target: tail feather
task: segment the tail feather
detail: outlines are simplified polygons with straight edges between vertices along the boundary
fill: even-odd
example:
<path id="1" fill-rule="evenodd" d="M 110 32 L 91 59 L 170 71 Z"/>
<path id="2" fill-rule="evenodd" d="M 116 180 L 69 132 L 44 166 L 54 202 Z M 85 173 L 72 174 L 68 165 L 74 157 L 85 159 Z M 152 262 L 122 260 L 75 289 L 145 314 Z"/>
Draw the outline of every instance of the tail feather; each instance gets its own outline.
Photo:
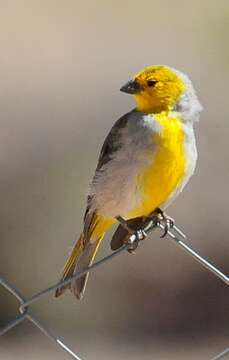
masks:
<path id="1" fill-rule="evenodd" d="M 66 280 L 72 276 L 77 272 L 86 268 L 92 264 L 98 250 L 100 244 L 105 234 L 102 234 L 97 240 L 93 242 L 88 242 L 84 247 L 84 238 L 82 233 L 80 237 L 74 247 L 66 263 L 64 268 L 63 273 L 61 280 Z M 55 294 L 56 298 L 63 294 L 65 290 L 70 289 L 78 299 L 81 299 L 84 293 L 89 274 L 89 272 L 78 279 L 73 279 L 69 284 L 62 286 L 56 290 Z"/>
<path id="2" fill-rule="evenodd" d="M 102 236 L 92 243 L 89 242 L 80 256 L 77 262 L 74 270 L 74 274 L 81 270 L 85 269 L 86 268 L 92 264 L 97 253 L 99 247 L 104 236 L 103 234 Z M 72 281 L 71 284 L 71 290 L 78 299 L 82 299 L 82 298 L 84 294 L 89 274 L 89 272 L 78 279 Z"/>
<path id="3" fill-rule="evenodd" d="M 75 245 L 68 259 L 63 271 L 62 280 L 68 279 L 72 276 L 77 272 L 86 268 L 92 264 L 105 233 L 111 226 L 114 222 L 114 220 L 104 218 L 94 213 L 87 212 L 84 224 L 84 230 Z M 56 291 L 55 296 L 57 297 L 64 293 L 66 289 L 70 289 L 78 299 L 81 299 L 84 293 L 88 277 L 88 272 L 87 274 L 78 279 L 73 279 L 69 284 L 59 287 Z"/>
<path id="4" fill-rule="evenodd" d="M 83 236 L 82 233 L 80 237 L 74 246 L 68 259 L 64 267 L 63 273 L 61 278 L 61 282 L 62 281 L 66 280 L 71 277 L 74 273 L 75 268 L 78 257 L 79 257 L 83 250 Z M 56 290 L 55 295 L 57 297 L 58 297 L 64 293 L 66 289 L 71 289 L 71 283 L 68 284 L 63 286 L 62 286 Z"/>

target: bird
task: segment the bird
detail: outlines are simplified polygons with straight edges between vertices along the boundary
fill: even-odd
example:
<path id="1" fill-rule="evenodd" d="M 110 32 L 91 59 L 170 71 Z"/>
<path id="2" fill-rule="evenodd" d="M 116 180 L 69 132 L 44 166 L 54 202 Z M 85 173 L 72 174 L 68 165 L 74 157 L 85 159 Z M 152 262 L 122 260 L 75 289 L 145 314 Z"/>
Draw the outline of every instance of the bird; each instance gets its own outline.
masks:
<path id="1" fill-rule="evenodd" d="M 61 280 L 66 280 L 79 271 L 92 265 L 98 250 L 106 233 L 114 224 L 119 225 L 111 241 L 111 249 L 116 250 L 122 246 L 129 237 L 128 227 L 134 231 L 141 230 L 149 217 L 159 209 L 159 213 L 163 215 L 166 208 L 176 199 L 188 182 L 195 170 L 197 159 L 197 150 L 193 124 L 198 121 L 202 106 L 197 96 L 191 81 L 187 75 L 167 65 L 153 65 L 145 67 L 131 78 L 119 91 L 133 95 L 136 104 L 134 108 L 116 121 L 107 136 L 102 147 L 95 172 L 90 184 L 84 218 L 83 230 L 75 244 L 64 268 Z M 88 279 L 88 273 L 77 279 L 72 279 L 71 283 L 60 287 L 56 290 L 55 297 L 60 296 L 69 288 L 77 299 L 82 299 Z M 118 220 L 123 219 L 127 225 L 126 229 Z"/>

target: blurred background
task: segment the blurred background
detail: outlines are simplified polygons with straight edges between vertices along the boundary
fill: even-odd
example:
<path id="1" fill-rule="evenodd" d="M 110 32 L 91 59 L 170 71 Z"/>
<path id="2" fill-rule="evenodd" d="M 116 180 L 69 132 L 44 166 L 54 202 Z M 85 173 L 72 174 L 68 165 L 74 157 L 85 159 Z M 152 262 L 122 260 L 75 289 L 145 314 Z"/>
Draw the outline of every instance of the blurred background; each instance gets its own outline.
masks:
<path id="1" fill-rule="evenodd" d="M 0 263 L 1 274 L 21 290 L 26 297 L 56 282 L 75 238 L 81 230 L 88 183 L 94 171 L 102 142 L 114 121 L 134 106 L 132 98 L 119 92 L 119 87 L 144 66 L 157 63 L 168 64 L 189 74 L 204 107 L 200 122 L 196 126 L 199 160 L 195 176 L 180 198 L 169 208 L 169 213 L 188 236 L 188 243 L 228 274 L 229 228 L 228 213 L 229 155 L 228 147 L 229 125 L 228 113 L 229 55 L 229 4 L 227 0 L 119 1 L 58 1 L 6 1 L 0 0 L 0 194 L 0 224 L 1 240 Z M 86 360 L 102 359 L 209 360 L 228 346 L 229 296 L 226 286 L 187 255 L 171 241 L 159 240 L 159 234 L 154 233 L 138 250 L 135 256 L 124 254 L 91 274 L 85 298 L 79 303 L 69 293 L 55 301 L 52 293 L 33 306 L 33 311 L 60 337 Z M 0 339 L 1 343 L 0 358 L 6 360 L 26 360 L 67 359 L 68 355 L 63 352 L 31 325 L 26 323 L 19 326 Z M 0 288 L 0 321 L 2 326 L 17 314 L 17 302 L 4 290 Z M 98 256 L 104 256 L 109 250 L 109 236 Z"/>

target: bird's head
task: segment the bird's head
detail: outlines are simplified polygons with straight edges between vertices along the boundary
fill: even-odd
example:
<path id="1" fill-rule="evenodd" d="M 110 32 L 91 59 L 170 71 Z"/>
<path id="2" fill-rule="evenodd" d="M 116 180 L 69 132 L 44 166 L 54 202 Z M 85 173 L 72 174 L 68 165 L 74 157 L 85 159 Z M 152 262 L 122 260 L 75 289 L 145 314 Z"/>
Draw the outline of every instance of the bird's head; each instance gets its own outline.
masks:
<path id="1" fill-rule="evenodd" d="M 167 66 L 161 65 L 153 65 L 145 68 L 134 76 L 133 79 L 123 86 L 120 90 L 129 94 L 133 94 L 137 104 L 137 110 L 148 113 L 157 113 L 163 111 L 167 111 L 178 110 L 179 106 L 181 106 L 180 111 L 184 110 L 194 105 L 196 112 L 200 112 L 202 108 L 197 98 L 191 82 L 187 76 L 180 72 Z"/>

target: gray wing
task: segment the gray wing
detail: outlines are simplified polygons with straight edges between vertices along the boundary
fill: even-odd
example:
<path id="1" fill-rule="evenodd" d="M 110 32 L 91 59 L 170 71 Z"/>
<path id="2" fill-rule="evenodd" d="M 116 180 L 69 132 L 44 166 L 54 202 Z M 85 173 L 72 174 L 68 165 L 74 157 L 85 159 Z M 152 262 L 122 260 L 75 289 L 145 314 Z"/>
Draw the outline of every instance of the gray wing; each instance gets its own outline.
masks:
<path id="1" fill-rule="evenodd" d="M 99 157 L 98 162 L 95 173 L 100 170 L 101 170 L 103 166 L 111 160 L 116 151 L 118 151 L 121 145 L 121 138 L 120 133 L 123 128 L 125 128 L 126 125 L 130 116 L 135 110 L 132 110 L 132 111 L 124 115 L 116 121 L 105 139 L 104 143 L 103 143 Z M 88 195 L 87 200 L 87 205 L 84 217 L 84 221 L 86 225 L 87 224 L 89 216 L 88 216 L 90 208 L 90 204 L 92 199 L 92 195 Z"/>
<path id="2" fill-rule="evenodd" d="M 100 170 L 105 164 L 111 160 L 115 152 L 119 149 L 121 145 L 121 141 L 119 141 L 120 137 L 119 138 L 120 133 L 126 125 L 130 115 L 133 115 L 134 110 L 121 117 L 116 123 L 115 123 L 105 140 L 100 153 L 98 164 L 96 170 Z M 115 251 L 123 245 L 125 241 L 128 241 L 130 235 L 126 229 L 124 229 L 122 225 L 119 225 L 116 230 L 112 237 L 110 245 L 112 250 Z M 133 230 L 137 230 L 145 227 L 150 220 L 144 217 L 140 218 L 130 219 L 127 222 L 128 226 Z"/>
<path id="3" fill-rule="evenodd" d="M 126 126 L 131 127 L 132 131 L 134 145 L 135 144 L 137 148 L 142 140 L 139 136 L 139 124 L 142 120 L 142 114 L 135 110 L 133 110 L 126 114 L 118 120 L 116 122 L 110 131 L 105 140 L 101 150 L 96 171 L 97 172 L 103 172 L 103 166 L 113 159 L 115 156 L 115 154 L 120 148 L 123 144 L 123 137 L 122 139 L 123 130 Z M 130 236 L 126 230 L 120 225 L 119 225 L 111 240 L 111 249 L 114 250 L 118 249 Z M 136 230 L 144 227 L 144 225 L 150 220 L 144 217 L 140 217 L 135 219 L 129 219 L 128 224 L 132 230 Z M 88 195 L 87 208 L 85 215 L 85 226 L 90 220 L 90 206 L 92 199 L 92 195 Z M 143 137 L 146 138 L 148 130 L 143 127 L 142 130 Z M 134 135 L 136 131 L 136 138 Z M 151 134 L 150 136 L 150 142 L 151 140 Z M 131 123 L 129 122 L 131 118 Z M 143 132 L 146 131 L 146 134 Z"/>
<path id="4" fill-rule="evenodd" d="M 115 152 L 120 148 L 121 144 L 120 133 L 122 130 L 126 125 L 130 115 L 131 115 L 134 110 L 126 114 L 116 121 L 115 123 L 111 129 L 104 142 L 99 156 L 98 164 L 96 170 L 97 171 L 101 169 L 103 165 L 104 165 L 109 162 L 112 158 Z"/>

